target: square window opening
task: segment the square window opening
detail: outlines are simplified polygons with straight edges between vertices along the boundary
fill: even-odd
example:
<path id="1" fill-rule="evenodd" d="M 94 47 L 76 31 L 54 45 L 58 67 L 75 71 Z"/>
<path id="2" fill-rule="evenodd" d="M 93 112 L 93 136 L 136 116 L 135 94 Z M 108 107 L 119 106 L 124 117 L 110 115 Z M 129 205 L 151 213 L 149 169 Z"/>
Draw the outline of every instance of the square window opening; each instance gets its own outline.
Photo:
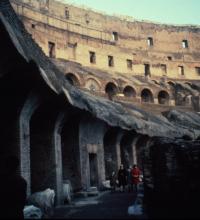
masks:
<path id="1" fill-rule="evenodd" d="M 90 59 L 90 63 L 91 63 L 95 64 L 96 62 L 96 56 L 95 52 L 90 51 L 89 53 Z"/>
<path id="2" fill-rule="evenodd" d="M 179 75 L 184 76 L 184 67 L 182 66 L 178 66 L 179 74 Z"/>
<path id="3" fill-rule="evenodd" d="M 195 71 L 199 76 L 200 74 L 200 67 L 195 67 Z"/>
<path id="4" fill-rule="evenodd" d="M 118 41 L 119 37 L 118 38 L 118 33 L 117 32 L 113 32 L 112 35 L 114 41 Z"/>
<path id="5" fill-rule="evenodd" d="M 108 56 L 108 65 L 109 67 L 113 67 L 114 65 L 114 60 L 113 56 Z"/>
<path id="6" fill-rule="evenodd" d="M 188 41 L 187 40 L 183 40 L 182 43 L 182 47 L 184 48 L 188 48 L 189 46 Z"/>
<path id="7" fill-rule="evenodd" d="M 55 43 L 51 42 L 48 42 L 49 54 L 50 59 L 51 58 L 55 58 L 56 57 L 55 50 Z"/>
<path id="8" fill-rule="evenodd" d="M 164 76 L 167 72 L 167 68 L 166 64 L 161 64 L 162 75 L 163 74 Z"/>
<path id="9" fill-rule="evenodd" d="M 150 76 L 151 76 L 150 69 L 150 64 L 144 64 L 145 73 L 145 77 Z"/>
<path id="10" fill-rule="evenodd" d="M 147 43 L 149 47 L 153 46 L 153 38 L 152 37 L 148 37 L 147 42 Z"/>
<path id="11" fill-rule="evenodd" d="M 128 69 L 132 69 L 133 64 L 132 60 L 128 59 L 127 60 L 127 67 Z"/>

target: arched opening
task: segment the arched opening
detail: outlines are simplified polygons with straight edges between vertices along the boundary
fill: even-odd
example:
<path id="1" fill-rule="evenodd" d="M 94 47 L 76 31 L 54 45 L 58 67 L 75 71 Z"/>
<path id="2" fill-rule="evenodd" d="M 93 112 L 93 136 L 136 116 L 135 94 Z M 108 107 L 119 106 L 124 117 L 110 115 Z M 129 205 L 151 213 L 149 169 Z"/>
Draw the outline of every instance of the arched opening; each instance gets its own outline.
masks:
<path id="1" fill-rule="evenodd" d="M 61 141 L 62 161 L 62 173 L 63 183 L 65 183 L 69 181 L 72 187 L 73 191 L 77 191 L 81 189 L 81 181 L 80 166 L 79 139 L 79 125 L 80 119 L 78 115 L 71 115 L 68 120 L 67 118 L 61 130 Z M 74 108 L 72 112 L 75 112 Z"/>
<path id="2" fill-rule="evenodd" d="M 144 152 L 147 150 L 148 152 L 148 148 L 150 139 L 147 135 L 139 135 L 136 140 L 135 147 L 136 152 L 137 164 L 142 170 L 144 169 L 144 165 L 143 163 L 144 157 L 149 157 L 145 155 L 144 156 Z"/>
<path id="3" fill-rule="evenodd" d="M 111 82 L 110 82 L 106 85 L 105 90 L 106 94 L 107 93 L 110 98 L 111 98 L 117 94 L 118 90 L 117 86 L 113 83 Z"/>
<path id="4" fill-rule="evenodd" d="M 47 103 L 43 103 L 33 114 L 30 121 L 30 162 L 31 184 L 31 193 L 42 191 L 48 188 L 54 189 L 55 191 L 57 190 L 56 181 L 56 165 L 55 156 L 54 151 L 55 153 L 54 145 L 52 141 L 53 136 L 54 122 L 53 116 L 54 112 L 52 105 Z M 50 117 L 53 120 L 49 120 Z M 51 111 L 48 110 L 51 109 Z"/>
<path id="5" fill-rule="evenodd" d="M 80 86 L 80 83 L 78 79 L 75 74 L 71 73 L 67 73 L 65 76 L 66 79 L 71 85 L 76 86 Z"/>
<path id="6" fill-rule="evenodd" d="M 44 190 L 47 188 L 46 183 L 48 164 L 47 166 L 47 161 L 49 161 L 49 150 L 47 146 L 44 142 L 44 140 L 43 135 L 39 129 L 43 127 L 44 123 L 40 124 L 43 126 L 38 126 L 38 120 L 42 120 L 41 119 L 37 113 L 33 115 L 33 116 L 30 123 L 30 156 L 31 176 L 31 193 Z"/>
<path id="7" fill-rule="evenodd" d="M 109 179 L 110 176 L 113 171 L 115 171 L 116 172 L 118 168 L 117 160 L 118 160 L 117 154 L 117 150 L 118 132 L 119 132 L 118 129 L 109 129 L 106 133 L 104 137 L 103 143 L 104 145 L 104 151 L 105 169 L 105 175 L 106 179 Z"/>
<path id="8" fill-rule="evenodd" d="M 148 89 L 143 89 L 141 93 L 141 101 L 143 102 L 154 103 L 153 95 L 151 91 Z"/>
<path id="9" fill-rule="evenodd" d="M 133 141 L 136 136 L 137 135 L 133 132 L 126 132 L 122 137 L 122 138 L 120 142 L 120 150 L 121 158 L 121 162 L 127 170 L 131 165 L 132 167 L 134 160 L 134 156 Z"/>
<path id="10" fill-rule="evenodd" d="M 91 78 L 87 79 L 85 86 L 85 87 L 91 91 L 91 92 L 100 91 L 100 87 L 99 83 L 94 79 Z"/>
<path id="11" fill-rule="evenodd" d="M 136 92 L 134 88 L 130 86 L 126 86 L 123 91 L 124 96 L 127 97 L 131 98 L 132 97 L 136 97 Z"/>
<path id="12" fill-rule="evenodd" d="M 161 104 L 169 105 L 169 98 L 170 100 L 169 94 L 165 91 L 160 91 L 158 94 L 158 103 Z"/>

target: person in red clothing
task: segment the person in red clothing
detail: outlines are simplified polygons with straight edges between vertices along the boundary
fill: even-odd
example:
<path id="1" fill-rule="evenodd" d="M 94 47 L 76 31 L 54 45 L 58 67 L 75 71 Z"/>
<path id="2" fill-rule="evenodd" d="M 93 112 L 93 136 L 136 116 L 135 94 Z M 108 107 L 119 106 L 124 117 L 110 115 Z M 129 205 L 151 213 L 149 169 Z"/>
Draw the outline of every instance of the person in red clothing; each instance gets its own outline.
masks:
<path id="1" fill-rule="evenodd" d="M 132 170 L 131 171 L 133 184 L 135 187 L 136 193 L 138 190 L 138 186 L 137 188 L 139 181 L 140 183 L 140 169 L 136 166 L 138 165 L 134 164 Z"/>

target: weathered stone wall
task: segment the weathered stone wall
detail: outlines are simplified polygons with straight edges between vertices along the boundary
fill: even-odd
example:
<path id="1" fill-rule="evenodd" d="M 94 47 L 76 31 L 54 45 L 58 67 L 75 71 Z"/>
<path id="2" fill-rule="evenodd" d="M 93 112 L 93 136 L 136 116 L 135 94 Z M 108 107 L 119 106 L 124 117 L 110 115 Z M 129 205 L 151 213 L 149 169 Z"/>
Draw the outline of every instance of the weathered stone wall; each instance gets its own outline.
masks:
<path id="1" fill-rule="evenodd" d="M 158 117 L 152 115 L 126 103 L 120 104 L 93 96 L 61 82 L 65 78 L 40 51 L 18 22 L 12 10 L 8 7 L 8 1 L 0 1 L 0 5 L 2 12 L 0 16 L 0 32 L 2 37 L 0 58 L 0 68 L 1 72 L 0 89 L 1 106 L 0 111 L 0 131 L 1 135 L 0 142 L 2 146 L 0 150 L 2 154 L 16 154 L 20 157 L 22 173 L 33 186 L 36 191 L 47 187 L 56 188 L 62 187 L 62 180 L 57 177 L 63 173 L 63 179 L 67 178 L 81 185 L 85 191 L 96 181 L 99 188 L 105 179 L 104 146 L 104 139 L 106 130 L 105 121 L 111 126 L 119 126 L 123 129 L 133 130 L 140 133 L 139 139 L 132 145 L 132 141 L 124 141 L 123 147 L 127 144 L 134 147 L 136 152 L 131 152 L 138 157 L 138 164 L 143 167 L 145 186 L 145 200 L 149 217 L 170 216 L 194 216 L 199 211 L 195 200 L 199 200 L 199 155 L 199 141 L 187 141 L 172 139 L 156 138 L 151 140 L 148 136 L 142 136 L 142 134 L 179 137 L 180 138 L 187 135 L 190 139 L 199 137 L 199 115 L 189 112 L 179 112 L 173 111 L 162 116 Z M 64 104 L 70 118 L 60 130 L 61 140 L 55 141 L 55 133 L 56 119 Z M 36 87 L 40 98 L 46 98 L 38 109 L 39 102 L 30 99 L 28 95 Z M 117 134 L 116 143 L 116 166 L 119 166 L 120 152 L 121 134 Z M 64 150 L 62 159 L 61 157 L 61 148 L 60 144 Z M 112 142 L 107 145 L 115 147 Z M 29 178 L 34 175 L 32 183 Z M 78 115 L 82 119 L 79 124 Z M 70 104 L 77 107 L 69 108 Z M 40 66 L 46 71 L 41 71 Z M 63 164 L 57 162 L 62 160 Z M 36 5 L 39 1 L 34 1 Z M 62 102 L 61 107 L 58 102 Z M 79 114 L 74 114 L 76 110 Z"/>
<path id="2" fill-rule="evenodd" d="M 36 41 L 42 48 L 46 55 L 49 55 L 48 41 L 55 43 L 55 56 L 62 59 L 75 61 L 83 65 L 105 70 L 109 71 L 112 74 L 121 73 L 126 76 L 139 75 L 144 76 L 144 64 L 150 64 L 151 76 L 160 78 L 161 76 L 166 75 L 170 78 L 181 79 L 199 79 L 199 73 L 197 73 L 195 67 L 200 67 L 200 43 L 200 27 L 163 25 L 136 21 L 130 21 L 117 17 L 110 16 L 95 12 L 91 10 L 80 8 L 75 6 L 54 1 L 26 0 L 12 0 L 15 10 L 21 17 L 27 29 Z M 96 61 L 90 64 L 89 51 L 96 52 Z M 114 56 L 114 66 L 109 68 L 108 64 L 108 55 Z M 127 68 L 127 59 L 133 62 L 133 68 Z M 184 76 L 178 71 L 178 66 L 184 66 Z M 183 39 L 188 41 L 188 48 L 183 48 L 182 43 Z M 147 40 L 149 37 L 153 39 L 153 46 L 148 46 Z M 117 32 L 117 39 L 114 39 L 113 32 Z M 69 17 L 66 18 L 65 11 L 69 11 Z M 167 66 L 167 71 L 163 70 L 163 64 Z"/>
<path id="3" fill-rule="evenodd" d="M 105 181 L 105 169 L 104 154 L 103 139 L 105 132 L 105 124 L 102 122 L 94 118 L 90 118 L 86 117 L 81 120 L 80 125 L 79 132 L 80 150 L 81 172 L 82 186 L 84 190 L 88 189 L 91 185 L 92 181 L 92 178 L 98 184 L 96 185 L 100 190 L 102 186 L 102 182 Z M 90 156 L 91 154 L 95 156 L 96 161 L 93 162 L 96 164 L 91 165 Z M 95 174 L 93 169 L 92 171 L 91 169 L 93 165 L 96 166 L 96 172 Z"/>
<path id="4" fill-rule="evenodd" d="M 108 180 L 110 177 L 113 171 L 117 172 L 121 163 L 120 146 L 120 141 L 123 134 L 122 130 L 115 128 L 108 128 L 104 136 L 104 141 L 103 139 L 104 147 L 104 152 L 105 170 L 105 178 Z"/>
<path id="5" fill-rule="evenodd" d="M 62 155 L 63 179 L 64 181 L 69 180 L 71 183 L 72 187 L 74 191 L 80 190 L 82 187 L 81 182 L 80 161 L 80 151 L 79 130 L 79 126 L 80 120 L 78 116 L 73 117 L 68 113 L 70 115 L 69 117 L 64 124 L 62 130 L 61 135 Z"/>
<path id="6" fill-rule="evenodd" d="M 145 195 L 145 203 L 150 219 L 161 218 L 187 218 L 199 218 L 198 202 L 200 194 L 200 180 L 199 176 L 200 168 L 200 141 L 194 141 L 174 140 L 159 138 L 154 138 L 152 143 L 143 151 L 144 161 L 144 173 Z"/>

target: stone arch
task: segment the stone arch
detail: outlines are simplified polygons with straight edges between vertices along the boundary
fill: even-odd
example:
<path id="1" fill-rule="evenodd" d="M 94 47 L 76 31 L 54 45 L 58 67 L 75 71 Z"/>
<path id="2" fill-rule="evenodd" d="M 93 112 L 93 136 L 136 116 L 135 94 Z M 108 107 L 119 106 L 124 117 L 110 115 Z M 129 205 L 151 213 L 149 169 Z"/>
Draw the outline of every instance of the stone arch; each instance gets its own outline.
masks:
<path id="1" fill-rule="evenodd" d="M 20 157 L 21 161 L 20 166 L 21 174 L 27 181 L 27 191 L 28 195 L 31 194 L 31 176 L 30 157 L 30 120 L 32 116 L 35 111 L 39 106 L 41 103 L 41 97 L 35 94 L 37 93 L 31 92 L 23 106 L 19 115 L 19 137 L 20 143 L 19 141 L 20 149 Z"/>
<path id="2" fill-rule="evenodd" d="M 65 199 L 63 193 L 63 181 L 62 177 L 63 173 L 62 160 L 61 140 L 61 130 L 65 119 L 65 115 L 66 115 L 64 111 L 61 111 L 56 118 L 55 123 L 53 134 L 53 141 L 54 147 L 55 145 L 57 149 L 55 152 L 55 160 L 57 165 L 55 169 L 56 169 L 56 189 L 57 187 L 56 194 L 56 203 L 59 204 L 63 204 Z"/>
<path id="3" fill-rule="evenodd" d="M 79 154 L 80 148 L 79 131 L 80 119 L 81 121 L 80 116 L 76 110 L 76 109 L 72 108 L 72 109 L 68 112 L 67 112 L 65 116 L 60 123 L 60 138 L 61 150 L 62 154 L 61 156 L 62 176 L 62 180 L 63 182 L 70 181 L 73 191 L 77 191 L 81 189 L 82 179 L 81 181 L 80 164 L 80 152 Z M 69 113 L 69 112 L 73 112 L 73 114 Z"/>
<path id="4" fill-rule="evenodd" d="M 19 116 L 19 122 L 21 163 L 21 168 L 22 176 L 24 176 L 27 181 L 28 185 L 28 195 L 35 192 L 45 190 L 43 189 L 49 188 L 54 189 L 56 194 L 56 204 L 62 204 L 61 197 L 62 193 L 61 176 L 59 175 L 62 167 L 59 165 L 60 161 L 60 146 L 55 140 L 55 134 L 54 130 L 56 120 L 59 109 L 59 103 L 55 104 L 55 100 L 48 101 L 43 99 L 36 93 L 32 92 L 29 96 L 22 109 Z"/>
<path id="5" fill-rule="evenodd" d="M 108 82 L 105 87 L 105 92 L 109 95 L 107 96 L 111 97 L 115 96 L 118 92 L 119 90 L 115 83 L 111 82 Z"/>
<path id="6" fill-rule="evenodd" d="M 86 80 L 85 87 L 86 88 L 93 92 L 98 91 L 100 91 L 101 87 L 101 85 L 96 79 L 92 78 L 89 78 Z"/>
<path id="7" fill-rule="evenodd" d="M 146 152 L 148 152 L 148 148 L 151 143 L 151 138 L 149 136 L 145 135 L 138 135 L 137 139 L 136 140 L 135 145 L 137 161 L 138 166 L 143 169 L 144 172 L 144 166 L 143 161 L 144 163 L 144 159 L 148 158 L 148 156 Z"/>
<path id="8" fill-rule="evenodd" d="M 60 205 L 60 185 L 57 185 L 59 181 L 58 181 L 61 177 L 57 171 L 62 168 L 61 167 L 58 160 L 60 159 L 58 152 L 60 152 L 60 145 L 55 145 L 54 136 L 56 119 L 59 111 L 59 102 L 55 102 L 57 101 L 53 99 L 48 101 L 43 101 L 41 104 L 33 113 L 29 123 L 30 129 L 30 164 L 31 194 L 38 191 L 42 191 L 48 188 L 55 190 L 56 196 L 56 202 Z M 51 120 L 48 119 L 51 118 Z"/>
<path id="9" fill-rule="evenodd" d="M 132 97 L 136 97 L 136 91 L 133 87 L 128 85 L 128 86 L 125 87 L 123 91 L 124 96 L 127 97 L 131 98 Z"/>
<path id="10" fill-rule="evenodd" d="M 112 128 L 108 129 L 104 136 L 103 142 L 104 148 L 104 152 L 105 170 L 105 178 L 108 179 L 113 171 L 117 172 L 118 169 L 119 157 L 118 149 L 117 144 L 118 146 L 119 129 L 115 128 Z"/>
<path id="11" fill-rule="evenodd" d="M 136 145 L 138 141 L 141 136 L 140 134 L 136 134 L 138 135 L 134 136 L 132 143 L 133 153 L 133 164 L 138 164 L 138 160 L 140 159 L 139 155 L 140 156 L 138 153 L 138 150 Z"/>
<path id="12" fill-rule="evenodd" d="M 141 101 L 143 102 L 154 103 L 153 93 L 152 93 L 150 89 L 145 88 L 145 90 L 144 88 L 141 92 Z"/>
<path id="13" fill-rule="evenodd" d="M 20 135 L 19 113 L 27 97 L 27 95 L 30 91 L 28 89 L 24 91 L 24 90 L 20 88 L 25 88 L 21 84 L 21 79 L 16 76 L 14 71 L 12 75 L 17 78 L 4 77 L 0 78 L 0 98 L 1 102 L 0 115 L 0 131 L 1 135 L 0 140 L 0 160 L 7 156 L 14 155 L 18 157 L 20 162 L 19 167 L 19 172 L 27 181 L 28 172 L 23 172 L 28 164 L 28 158 L 24 157 L 23 153 L 27 151 L 26 144 L 23 149 L 20 144 L 22 140 L 27 138 L 27 134 Z M 27 163 L 23 163 L 23 160 L 27 161 Z"/>
<path id="14" fill-rule="evenodd" d="M 163 90 L 159 92 L 158 95 L 158 103 L 161 104 L 169 105 L 170 98 L 169 93 Z"/>
<path id="15" fill-rule="evenodd" d="M 135 145 L 136 141 L 138 137 L 138 133 L 137 135 L 136 132 L 132 131 L 125 131 L 123 135 L 120 142 L 120 146 L 121 162 L 124 166 L 126 168 L 132 166 L 135 161 L 137 156 L 135 150 L 136 152 Z"/>
<path id="16" fill-rule="evenodd" d="M 79 128 L 81 117 L 80 112 L 76 108 L 67 106 L 69 107 L 60 111 L 56 118 L 54 130 L 54 145 L 57 146 L 57 151 L 55 156 L 57 163 L 56 169 L 57 177 L 56 182 L 57 180 L 57 204 L 63 204 L 66 200 L 66 193 L 63 188 L 65 184 L 70 184 L 74 193 L 82 189 L 82 184 L 80 167 L 80 155 L 79 150 L 80 152 L 79 137 Z M 70 199 L 70 195 L 68 195 L 68 199 Z"/>
<path id="17" fill-rule="evenodd" d="M 66 79 L 71 85 L 78 86 L 79 88 L 80 84 L 80 79 L 78 75 L 73 73 L 67 73 L 65 76 Z"/>

